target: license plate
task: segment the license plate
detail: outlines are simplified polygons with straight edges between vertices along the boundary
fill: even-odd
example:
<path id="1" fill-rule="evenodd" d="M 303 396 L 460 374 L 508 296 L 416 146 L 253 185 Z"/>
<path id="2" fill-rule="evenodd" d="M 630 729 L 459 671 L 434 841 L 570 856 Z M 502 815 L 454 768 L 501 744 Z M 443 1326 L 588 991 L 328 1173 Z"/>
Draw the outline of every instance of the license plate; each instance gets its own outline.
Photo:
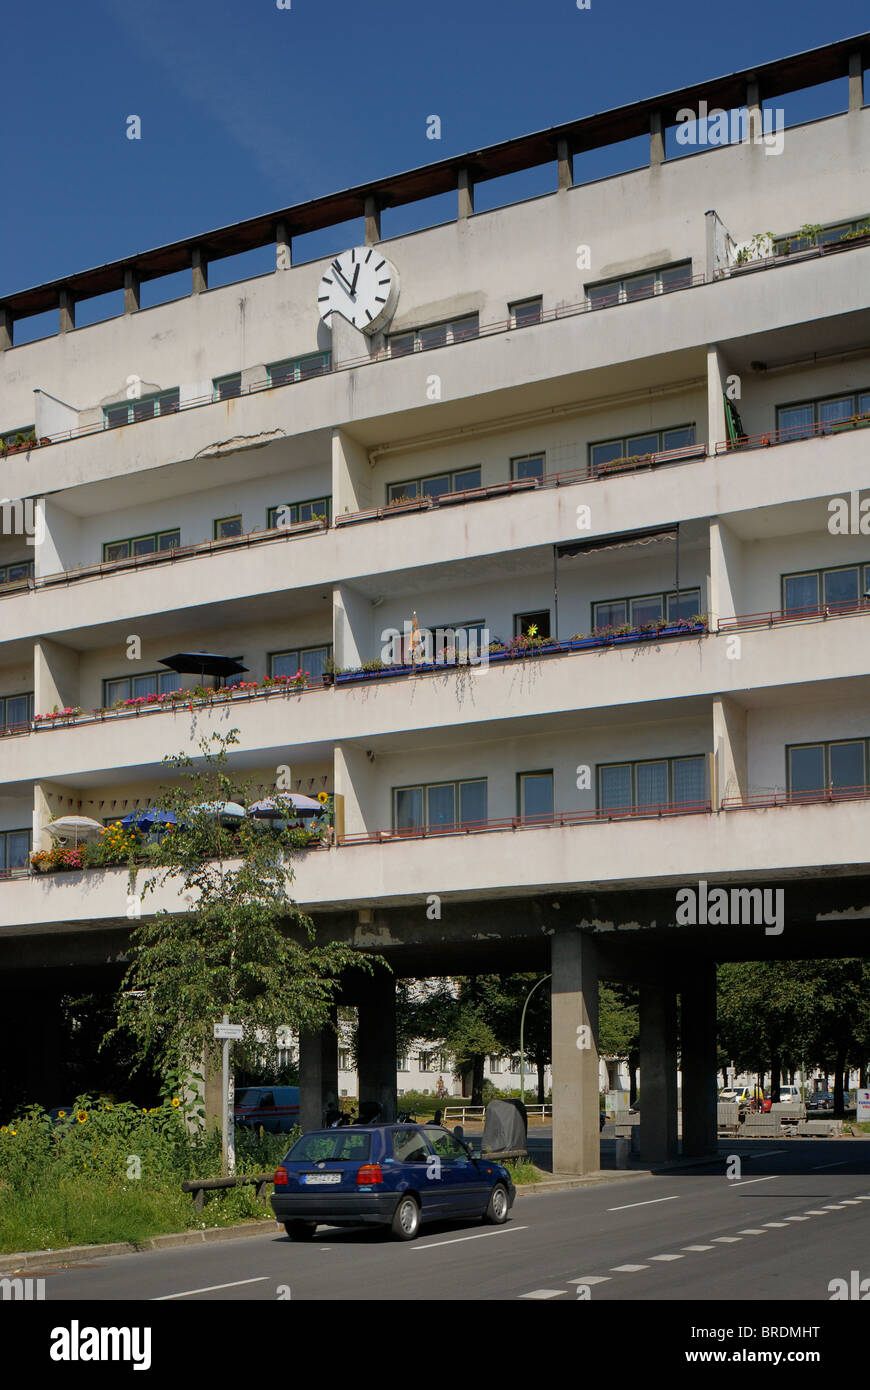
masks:
<path id="1" fill-rule="evenodd" d="M 340 1183 L 341 1179 L 341 1174 L 337 1172 L 333 1173 L 313 1173 L 303 1174 L 303 1185 L 332 1185 Z"/>

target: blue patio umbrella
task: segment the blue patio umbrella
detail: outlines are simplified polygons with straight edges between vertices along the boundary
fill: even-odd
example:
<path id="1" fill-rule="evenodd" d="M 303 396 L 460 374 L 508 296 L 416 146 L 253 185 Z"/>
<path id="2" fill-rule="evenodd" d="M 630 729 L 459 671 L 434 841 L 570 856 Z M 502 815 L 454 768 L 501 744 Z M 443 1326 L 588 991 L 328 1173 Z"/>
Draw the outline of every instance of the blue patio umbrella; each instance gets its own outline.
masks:
<path id="1" fill-rule="evenodd" d="M 177 824 L 175 813 L 164 811 L 158 808 L 148 808 L 141 811 L 132 812 L 122 819 L 121 824 L 127 828 L 149 831 L 156 826 L 165 826 Z"/>

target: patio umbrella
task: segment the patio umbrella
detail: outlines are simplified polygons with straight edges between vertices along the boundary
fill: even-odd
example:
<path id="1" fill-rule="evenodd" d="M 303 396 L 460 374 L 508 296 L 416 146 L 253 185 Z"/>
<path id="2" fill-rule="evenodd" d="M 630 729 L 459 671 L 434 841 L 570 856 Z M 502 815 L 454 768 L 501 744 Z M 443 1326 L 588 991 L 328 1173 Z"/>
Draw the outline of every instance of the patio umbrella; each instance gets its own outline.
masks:
<path id="1" fill-rule="evenodd" d="M 245 816 L 245 808 L 238 803 L 229 801 L 223 802 L 203 803 L 190 809 L 193 815 L 200 814 L 222 822 L 243 820 Z"/>
<path id="2" fill-rule="evenodd" d="M 252 804 L 248 809 L 248 814 L 257 817 L 279 817 L 288 815 L 291 809 L 302 815 L 309 813 L 320 813 L 324 810 L 322 804 L 316 800 L 298 793 L 288 793 L 275 798 L 267 798 Z"/>
<path id="3" fill-rule="evenodd" d="M 206 675 L 223 678 L 228 676 L 247 672 L 249 668 L 242 665 L 239 658 L 232 658 L 216 654 L 199 652 L 182 652 L 160 660 L 161 664 L 181 674 L 185 673 L 196 674 L 202 678 Z"/>
<path id="4" fill-rule="evenodd" d="M 141 811 L 133 812 L 129 814 L 120 821 L 125 828 L 133 828 L 148 831 L 157 826 L 173 825 L 177 823 L 176 816 L 171 812 L 167 812 L 157 808 L 148 808 Z"/>
<path id="5" fill-rule="evenodd" d="M 48 832 L 53 838 L 63 840 L 72 840 L 75 845 L 84 840 L 94 840 L 101 834 L 104 828 L 100 822 L 88 817 L 74 815 L 62 817 L 50 823 L 46 828 Z"/>

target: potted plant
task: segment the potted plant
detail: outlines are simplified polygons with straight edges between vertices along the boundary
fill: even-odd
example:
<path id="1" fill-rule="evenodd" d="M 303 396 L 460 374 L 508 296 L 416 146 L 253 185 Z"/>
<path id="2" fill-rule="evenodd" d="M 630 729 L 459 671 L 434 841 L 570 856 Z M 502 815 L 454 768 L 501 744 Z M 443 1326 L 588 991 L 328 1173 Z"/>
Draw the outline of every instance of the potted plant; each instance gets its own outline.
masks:
<path id="1" fill-rule="evenodd" d="M 321 676 L 322 686 L 327 687 L 334 686 L 335 682 L 336 676 L 342 674 L 342 668 L 338 667 L 332 657 L 328 657 L 324 665 L 324 669 Z"/>

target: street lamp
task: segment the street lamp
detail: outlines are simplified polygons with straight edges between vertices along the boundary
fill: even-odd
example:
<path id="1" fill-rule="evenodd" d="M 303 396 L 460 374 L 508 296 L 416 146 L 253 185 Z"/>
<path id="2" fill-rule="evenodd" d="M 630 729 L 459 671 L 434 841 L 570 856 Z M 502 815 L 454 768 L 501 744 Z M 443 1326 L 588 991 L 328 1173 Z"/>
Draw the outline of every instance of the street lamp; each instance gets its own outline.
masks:
<path id="1" fill-rule="evenodd" d="M 552 976 L 549 973 L 536 983 L 529 992 L 525 999 L 521 1016 L 520 1031 L 521 1090 L 521 1100 L 524 1104 L 525 1084 L 525 1064 L 524 1041 L 524 1024 L 527 1007 L 531 996 L 537 988 Z"/>

